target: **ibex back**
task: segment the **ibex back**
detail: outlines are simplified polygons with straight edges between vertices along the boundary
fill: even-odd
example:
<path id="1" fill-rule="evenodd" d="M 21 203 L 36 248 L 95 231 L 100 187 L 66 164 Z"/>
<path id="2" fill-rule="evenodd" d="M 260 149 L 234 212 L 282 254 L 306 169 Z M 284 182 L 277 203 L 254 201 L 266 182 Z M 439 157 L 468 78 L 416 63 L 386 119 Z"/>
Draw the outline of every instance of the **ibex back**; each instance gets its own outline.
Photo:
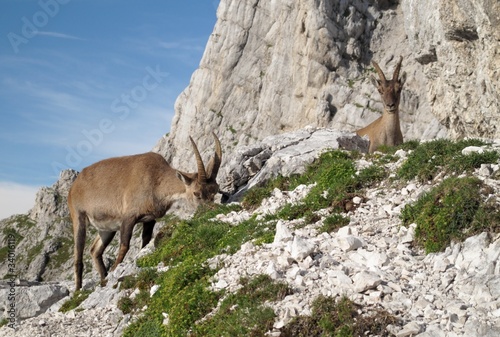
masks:
<path id="1" fill-rule="evenodd" d="M 221 162 L 222 152 L 219 140 L 214 133 L 215 152 L 206 169 L 195 142 L 190 138 L 197 164 L 197 173 L 185 173 L 172 168 L 161 155 L 151 152 L 137 155 L 113 158 L 101 161 L 83 169 L 71 187 L 68 197 L 68 204 L 73 224 L 74 238 L 74 262 L 76 290 L 82 288 L 83 258 L 87 225 L 92 224 L 99 231 L 91 247 L 93 261 L 103 284 L 107 273 L 103 260 L 103 253 L 118 230 L 120 234 L 120 246 L 117 258 L 111 270 L 115 269 L 118 264 L 122 262 L 128 250 L 134 226 L 138 223 L 143 223 L 142 238 L 142 248 L 151 240 L 156 219 L 161 217 L 170 209 L 174 202 L 184 200 L 194 208 L 206 201 L 213 201 L 215 195 L 219 190 L 216 178 Z"/>
<path id="2" fill-rule="evenodd" d="M 373 83 L 377 88 L 382 98 L 384 109 L 382 116 L 367 126 L 355 132 L 361 136 L 368 135 L 370 141 L 369 152 L 374 153 L 380 145 L 394 146 L 403 143 L 403 137 L 400 126 L 399 115 L 399 107 L 401 92 L 403 86 L 406 79 L 406 73 L 403 73 L 400 79 L 399 74 L 403 57 L 401 57 L 396 67 L 391 80 L 387 80 L 379 65 L 374 60 L 372 63 L 378 73 L 379 79 L 371 78 Z"/>

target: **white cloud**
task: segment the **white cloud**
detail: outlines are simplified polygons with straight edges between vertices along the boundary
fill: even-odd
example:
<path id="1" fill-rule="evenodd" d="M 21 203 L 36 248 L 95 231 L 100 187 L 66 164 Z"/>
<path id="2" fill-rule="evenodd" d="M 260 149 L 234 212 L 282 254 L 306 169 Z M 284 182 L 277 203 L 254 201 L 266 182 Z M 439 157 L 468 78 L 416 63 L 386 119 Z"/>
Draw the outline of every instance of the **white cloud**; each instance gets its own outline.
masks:
<path id="1" fill-rule="evenodd" d="M 36 194 L 39 188 L 39 187 L 24 185 L 8 182 L 0 182 L 0 219 L 4 219 L 15 214 L 24 214 L 34 206 Z"/>
<path id="2" fill-rule="evenodd" d="M 84 40 L 84 39 L 71 35 L 62 33 L 46 31 L 37 31 L 36 34 L 39 35 L 52 37 L 59 38 L 67 39 L 80 40 Z"/>

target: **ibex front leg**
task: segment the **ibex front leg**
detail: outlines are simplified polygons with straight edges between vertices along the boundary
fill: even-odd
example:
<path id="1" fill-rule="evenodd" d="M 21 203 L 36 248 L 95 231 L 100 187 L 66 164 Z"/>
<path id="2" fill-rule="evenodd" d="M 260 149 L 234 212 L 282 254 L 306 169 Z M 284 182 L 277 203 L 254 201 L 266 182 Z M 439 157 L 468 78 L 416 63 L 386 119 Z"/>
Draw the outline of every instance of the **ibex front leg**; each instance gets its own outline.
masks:
<path id="1" fill-rule="evenodd" d="M 118 265 L 122 262 L 127 253 L 129 249 L 131 239 L 134 227 L 136 223 L 136 219 L 135 218 L 123 222 L 120 228 L 120 246 L 117 258 L 114 264 L 110 270 L 111 271 L 115 270 Z"/>

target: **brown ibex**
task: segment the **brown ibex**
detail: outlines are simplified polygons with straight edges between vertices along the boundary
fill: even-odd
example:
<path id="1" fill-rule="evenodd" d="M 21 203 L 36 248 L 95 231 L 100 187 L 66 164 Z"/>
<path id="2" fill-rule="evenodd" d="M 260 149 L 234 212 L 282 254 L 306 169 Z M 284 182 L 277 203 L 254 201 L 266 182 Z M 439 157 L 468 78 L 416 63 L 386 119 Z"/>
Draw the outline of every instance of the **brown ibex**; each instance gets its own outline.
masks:
<path id="1" fill-rule="evenodd" d="M 372 63 L 378 73 L 379 79 L 371 77 L 372 82 L 377 88 L 382 98 L 384 109 L 382 116 L 367 126 L 355 132 L 360 136 L 368 135 L 370 143 L 369 148 L 369 153 L 375 152 L 380 145 L 394 146 L 403 143 L 403 137 L 400 126 L 399 115 L 399 106 L 402 88 L 406 79 L 406 73 L 403 73 L 400 79 L 399 74 L 403 58 L 401 57 L 395 69 L 391 80 L 387 80 L 379 65 L 374 60 Z"/>
<path id="2" fill-rule="evenodd" d="M 107 159 L 84 168 L 72 185 L 68 197 L 68 204 L 73 224 L 74 238 L 74 260 L 76 291 L 82 287 L 83 257 L 86 235 L 86 228 L 90 223 L 99 231 L 90 249 L 90 253 L 103 285 L 107 273 L 103 260 L 103 253 L 117 232 L 120 231 L 120 246 L 117 258 L 111 271 L 123 260 L 128 250 L 134 226 L 138 223 L 142 223 L 142 248 L 151 240 L 156 219 L 162 217 L 176 201 L 187 201 L 193 208 L 206 201 L 213 201 L 215 195 L 219 190 L 216 178 L 221 163 L 222 153 L 219 139 L 214 133 L 215 143 L 215 153 L 206 168 L 195 142 L 190 138 L 197 164 L 197 173 L 185 173 L 172 168 L 160 154 L 150 152 L 142 154 Z"/>

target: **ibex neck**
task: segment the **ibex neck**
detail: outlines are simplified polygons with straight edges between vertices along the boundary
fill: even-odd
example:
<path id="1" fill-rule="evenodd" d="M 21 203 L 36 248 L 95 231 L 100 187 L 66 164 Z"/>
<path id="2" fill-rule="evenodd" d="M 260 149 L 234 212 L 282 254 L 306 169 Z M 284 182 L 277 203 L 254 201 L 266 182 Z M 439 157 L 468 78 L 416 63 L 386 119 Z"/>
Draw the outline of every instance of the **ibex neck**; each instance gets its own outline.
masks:
<path id="1" fill-rule="evenodd" d="M 384 110 L 382 117 L 385 120 L 383 121 L 391 122 L 395 122 L 399 123 L 399 109 L 394 110 L 396 111 L 391 112 Z"/>
<path id="2" fill-rule="evenodd" d="M 160 192 L 164 199 L 169 199 L 173 196 L 177 196 L 186 192 L 186 187 L 182 181 L 177 177 L 176 170 L 171 169 L 167 172 L 161 176 L 158 186 L 158 191 Z"/>

